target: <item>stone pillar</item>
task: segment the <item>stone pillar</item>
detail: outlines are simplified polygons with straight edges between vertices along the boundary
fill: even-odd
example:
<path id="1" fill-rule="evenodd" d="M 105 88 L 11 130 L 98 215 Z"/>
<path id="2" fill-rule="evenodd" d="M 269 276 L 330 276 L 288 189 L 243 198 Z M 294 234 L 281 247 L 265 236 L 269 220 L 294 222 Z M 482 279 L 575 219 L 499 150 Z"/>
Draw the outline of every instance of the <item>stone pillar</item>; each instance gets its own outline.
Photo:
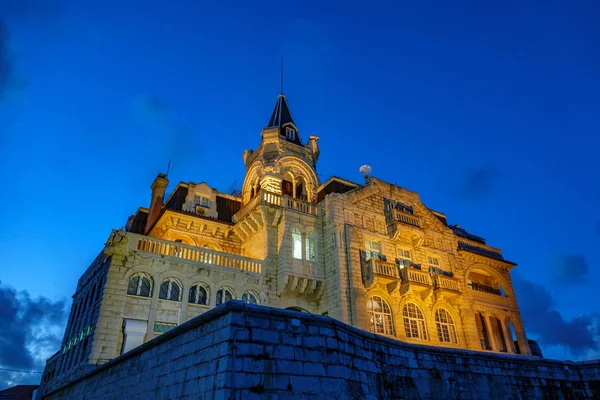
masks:
<path id="1" fill-rule="evenodd" d="M 187 293 L 184 289 L 183 284 L 181 289 L 182 293 L 182 297 L 180 313 L 179 320 L 179 324 L 181 324 L 187 321 L 187 312 L 189 296 L 189 288 L 187 288 Z"/>
<path id="2" fill-rule="evenodd" d="M 501 322 L 502 329 L 504 334 L 507 350 L 508 353 L 516 353 L 513 341 L 512 334 L 508 328 L 507 324 L 507 320 L 505 317 Z"/>
<path id="3" fill-rule="evenodd" d="M 475 317 L 476 319 L 476 313 L 474 313 L 468 301 L 461 301 L 459 305 L 461 324 L 462 331 L 465 343 L 465 348 L 472 350 L 481 350 L 480 339 L 478 335 L 477 327 Z M 460 335 L 459 340 L 460 342 Z"/>
<path id="4" fill-rule="evenodd" d="M 500 351 L 497 345 L 495 340 L 491 322 L 490 321 L 491 316 L 488 312 L 484 314 L 484 319 L 485 321 L 488 340 L 492 349 L 492 351 L 496 352 Z"/>
<path id="5" fill-rule="evenodd" d="M 162 275 L 156 275 L 158 276 L 153 276 L 154 284 L 153 292 L 151 302 L 148 319 L 148 324 L 144 342 L 151 340 L 154 336 L 154 326 L 156 318 L 156 312 L 158 300 L 159 298 L 160 288 L 162 281 Z"/>
<path id="6" fill-rule="evenodd" d="M 531 352 L 526 335 L 521 319 L 518 317 L 512 320 L 516 334 L 520 352 L 523 355 L 531 356 Z"/>

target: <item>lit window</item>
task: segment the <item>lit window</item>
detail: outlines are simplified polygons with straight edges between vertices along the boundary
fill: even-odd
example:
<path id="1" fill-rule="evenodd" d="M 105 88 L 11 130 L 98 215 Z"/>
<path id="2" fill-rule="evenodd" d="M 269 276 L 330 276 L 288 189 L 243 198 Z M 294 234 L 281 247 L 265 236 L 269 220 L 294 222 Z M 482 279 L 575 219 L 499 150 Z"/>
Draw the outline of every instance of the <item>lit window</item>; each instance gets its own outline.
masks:
<path id="1" fill-rule="evenodd" d="M 188 301 L 190 304 L 209 305 L 209 297 L 210 291 L 208 285 L 201 282 L 196 283 L 190 288 Z"/>
<path id="2" fill-rule="evenodd" d="M 300 231 L 296 228 L 292 228 L 292 246 L 293 258 L 298 259 L 302 259 L 302 235 Z"/>
<path id="3" fill-rule="evenodd" d="M 411 251 L 409 250 L 399 248 L 398 251 L 399 268 L 404 268 L 410 266 L 412 263 Z"/>
<path id="4" fill-rule="evenodd" d="M 387 302 L 379 296 L 372 296 L 367 302 L 367 310 L 369 315 L 370 327 L 370 332 L 384 335 L 393 336 L 394 334 L 391 310 Z"/>
<path id="5" fill-rule="evenodd" d="M 235 298 L 235 296 L 233 290 L 229 287 L 224 287 L 220 289 L 219 289 L 216 294 L 216 304 L 217 306 Z"/>
<path id="6" fill-rule="evenodd" d="M 441 308 L 436 311 L 435 316 L 436 325 L 438 337 L 440 342 L 453 343 L 457 345 L 458 341 L 455 327 L 454 322 L 450 314 L 444 309 Z"/>
<path id="7" fill-rule="evenodd" d="M 181 284 L 176 281 L 176 280 L 172 278 L 168 278 L 161 284 L 159 296 L 160 299 L 176 301 L 181 301 Z"/>
<path id="8" fill-rule="evenodd" d="M 291 140 L 295 140 L 296 136 L 296 133 L 294 129 L 290 127 L 286 127 L 286 139 Z"/>
<path id="9" fill-rule="evenodd" d="M 368 240 L 365 240 L 365 249 L 366 260 L 368 260 L 372 258 L 379 259 L 380 253 L 380 244 L 378 241 L 374 241 L 370 240 L 366 239 Z"/>
<path id="10" fill-rule="evenodd" d="M 137 273 L 130 278 L 128 286 L 127 294 L 139 296 L 144 297 L 152 297 L 152 290 L 153 282 L 151 277 L 143 273 Z"/>
<path id="11" fill-rule="evenodd" d="M 259 299 L 259 295 L 255 291 L 249 290 L 243 294 L 241 299 L 243 303 L 256 304 L 260 304 Z"/>
<path id="12" fill-rule="evenodd" d="M 308 232 L 306 236 L 306 259 L 313 262 L 315 261 L 315 245 L 314 232 Z"/>
<path id="13" fill-rule="evenodd" d="M 424 340 L 428 340 L 427 332 L 426 327 L 424 316 L 421 310 L 413 303 L 407 303 L 403 309 L 403 313 L 404 325 L 407 338 L 415 338 Z"/>

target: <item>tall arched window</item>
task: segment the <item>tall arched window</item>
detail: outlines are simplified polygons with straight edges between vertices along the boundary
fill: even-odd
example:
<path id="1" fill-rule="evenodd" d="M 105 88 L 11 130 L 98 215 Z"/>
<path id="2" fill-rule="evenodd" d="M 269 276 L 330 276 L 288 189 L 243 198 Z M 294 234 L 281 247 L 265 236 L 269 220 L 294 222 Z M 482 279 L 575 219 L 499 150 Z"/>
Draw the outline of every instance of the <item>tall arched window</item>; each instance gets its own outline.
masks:
<path id="1" fill-rule="evenodd" d="M 217 306 L 222 304 L 230 300 L 235 299 L 235 295 L 233 290 L 229 287 L 222 287 L 217 291 L 216 296 L 216 304 Z"/>
<path id="2" fill-rule="evenodd" d="M 301 232 L 297 228 L 293 228 L 292 231 L 292 248 L 293 258 L 298 259 L 302 259 L 302 236 Z"/>
<path id="3" fill-rule="evenodd" d="M 367 307 L 370 324 L 370 332 L 392 336 L 394 335 L 392 315 L 391 310 L 387 302 L 379 296 L 372 296 L 367 302 Z"/>
<path id="4" fill-rule="evenodd" d="M 129 281 L 128 287 L 127 294 L 145 297 L 152 297 L 153 280 L 149 275 L 142 273 L 137 273 L 132 276 Z"/>
<path id="5" fill-rule="evenodd" d="M 190 304 L 209 305 L 210 290 L 207 284 L 201 282 L 197 282 L 190 288 L 188 301 Z"/>
<path id="6" fill-rule="evenodd" d="M 305 253 L 306 260 L 313 262 L 315 261 L 315 236 L 314 232 L 311 231 L 306 234 L 306 255 Z"/>
<path id="7" fill-rule="evenodd" d="M 412 303 L 407 303 L 403 309 L 403 317 L 405 330 L 407 338 L 415 338 L 424 340 L 428 340 L 425 319 L 423 314 L 419 307 Z"/>
<path id="8" fill-rule="evenodd" d="M 244 303 L 255 304 L 260 304 L 259 297 L 258 293 L 252 290 L 247 290 L 249 291 L 244 292 L 241 299 Z"/>
<path id="9" fill-rule="evenodd" d="M 159 297 L 160 299 L 176 301 L 181 301 L 181 285 L 176 279 L 172 278 L 167 278 L 162 282 L 160 289 Z"/>
<path id="10" fill-rule="evenodd" d="M 441 309 L 436 310 L 435 317 L 437 331 L 438 337 L 440 342 L 452 343 L 457 344 L 458 340 L 454 323 L 453 319 L 450 314 L 445 309 L 439 308 Z"/>

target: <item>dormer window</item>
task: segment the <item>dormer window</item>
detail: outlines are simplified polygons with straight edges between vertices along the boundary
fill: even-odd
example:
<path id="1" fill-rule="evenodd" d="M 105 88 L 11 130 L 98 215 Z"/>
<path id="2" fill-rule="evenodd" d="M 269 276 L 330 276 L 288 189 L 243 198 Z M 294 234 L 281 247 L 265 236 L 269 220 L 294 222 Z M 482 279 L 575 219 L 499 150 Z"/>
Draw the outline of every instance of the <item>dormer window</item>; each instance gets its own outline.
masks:
<path id="1" fill-rule="evenodd" d="M 286 127 L 286 139 L 294 141 L 296 138 L 296 133 L 294 129 L 290 127 Z"/>
<path id="2" fill-rule="evenodd" d="M 194 205 L 203 207 L 208 208 L 210 207 L 210 200 L 209 198 L 197 195 L 195 195 L 194 198 Z"/>

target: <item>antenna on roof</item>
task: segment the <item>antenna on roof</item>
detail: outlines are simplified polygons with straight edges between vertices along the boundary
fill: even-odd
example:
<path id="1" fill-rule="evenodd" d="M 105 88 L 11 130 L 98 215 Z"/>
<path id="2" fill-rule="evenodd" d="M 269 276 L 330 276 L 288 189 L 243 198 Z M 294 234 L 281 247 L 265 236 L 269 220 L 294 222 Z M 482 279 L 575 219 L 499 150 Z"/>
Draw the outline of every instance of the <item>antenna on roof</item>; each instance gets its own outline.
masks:
<path id="1" fill-rule="evenodd" d="M 280 90 L 280 94 L 284 95 L 283 94 L 284 73 L 284 56 L 282 53 L 281 60 L 281 75 Z"/>
<path id="2" fill-rule="evenodd" d="M 171 159 L 169 159 L 168 162 L 168 166 L 166 176 L 168 179 L 169 170 L 170 172 Z"/>

